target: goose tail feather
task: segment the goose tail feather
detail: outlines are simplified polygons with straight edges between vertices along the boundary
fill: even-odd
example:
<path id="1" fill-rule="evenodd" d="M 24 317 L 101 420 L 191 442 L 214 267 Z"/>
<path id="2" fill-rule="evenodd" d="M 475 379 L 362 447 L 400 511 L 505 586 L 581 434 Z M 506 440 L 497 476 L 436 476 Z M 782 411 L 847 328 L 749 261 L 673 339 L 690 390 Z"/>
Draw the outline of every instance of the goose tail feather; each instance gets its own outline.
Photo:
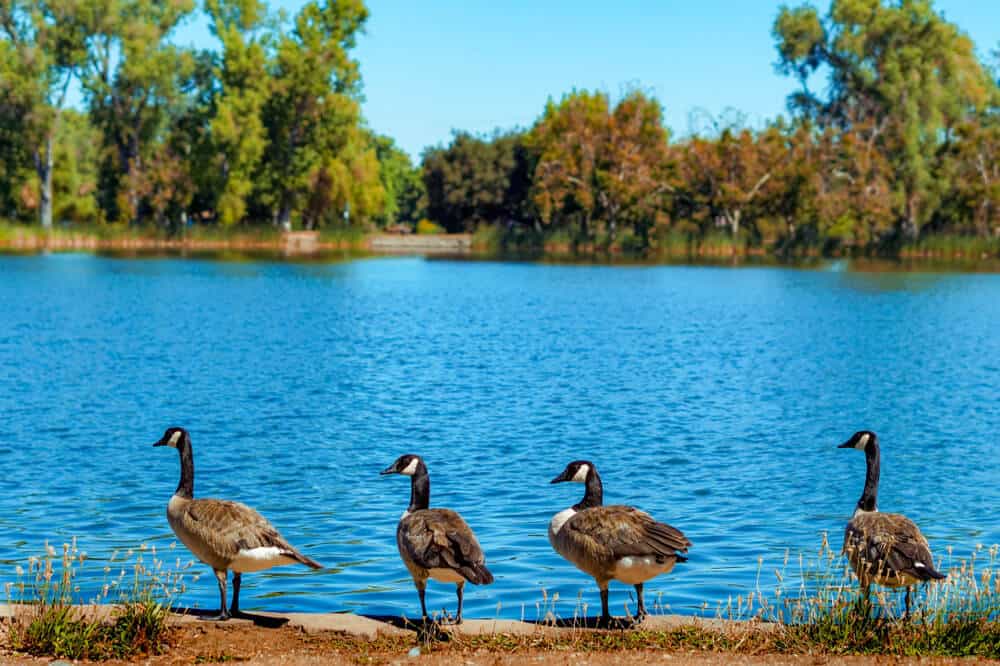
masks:
<path id="1" fill-rule="evenodd" d="M 922 568 L 920 572 L 924 575 L 921 577 L 925 580 L 942 580 L 947 578 L 947 575 L 939 572 L 933 568 Z"/>
<path id="2" fill-rule="evenodd" d="M 324 568 L 322 564 L 311 558 L 306 556 L 294 549 L 290 549 L 286 554 L 294 560 L 313 569 L 320 569 Z"/>
<path id="3" fill-rule="evenodd" d="M 494 577 L 484 564 L 475 563 L 463 567 L 460 572 L 468 581 L 474 584 L 481 585 L 490 584 L 494 582 Z"/>

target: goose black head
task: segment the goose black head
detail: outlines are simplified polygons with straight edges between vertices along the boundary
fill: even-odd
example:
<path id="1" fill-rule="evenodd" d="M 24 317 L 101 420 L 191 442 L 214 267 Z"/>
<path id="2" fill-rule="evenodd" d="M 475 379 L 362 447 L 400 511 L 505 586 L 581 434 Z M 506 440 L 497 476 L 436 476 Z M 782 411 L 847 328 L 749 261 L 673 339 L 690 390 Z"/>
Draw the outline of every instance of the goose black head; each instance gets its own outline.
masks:
<path id="1" fill-rule="evenodd" d="M 876 448 L 878 444 L 877 436 L 874 432 L 867 430 L 857 432 L 849 439 L 837 447 L 846 449 L 851 448 L 868 452 L 872 449 Z"/>
<path id="2" fill-rule="evenodd" d="M 180 427 L 169 427 L 160 440 L 153 444 L 153 446 L 169 446 L 174 448 L 178 448 L 185 442 L 189 442 L 189 436 L 186 430 Z"/>
<path id="3" fill-rule="evenodd" d="M 553 479 L 550 483 L 554 484 L 564 482 L 586 483 L 591 470 L 595 470 L 593 463 L 585 460 L 579 460 L 569 463 L 561 474 Z"/>
<path id="4" fill-rule="evenodd" d="M 379 474 L 383 475 L 398 474 L 413 477 L 422 467 L 426 468 L 420 456 L 412 454 L 404 454 L 397 459 L 393 464 Z"/>

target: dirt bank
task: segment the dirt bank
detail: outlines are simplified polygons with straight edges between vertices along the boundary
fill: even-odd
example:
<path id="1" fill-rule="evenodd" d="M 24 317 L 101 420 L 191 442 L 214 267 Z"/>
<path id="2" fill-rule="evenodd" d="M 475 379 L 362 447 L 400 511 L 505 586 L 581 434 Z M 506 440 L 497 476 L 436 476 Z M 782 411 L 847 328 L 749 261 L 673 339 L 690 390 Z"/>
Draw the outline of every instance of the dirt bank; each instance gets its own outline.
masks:
<path id="1" fill-rule="evenodd" d="M 587 628 L 546 626 L 507 620 L 470 620 L 461 626 L 418 632 L 398 618 L 372 618 L 347 614 L 262 614 L 223 623 L 202 621 L 192 614 L 172 614 L 170 648 L 165 654 L 116 663 L 180 664 L 237 663 L 268 665 L 315 664 L 540 664 L 639 664 L 670 663 L 714 666 L 722 664 L 946 664 L 999 663 L 982 660 L 896 657 L 848 657 L 826 654 L 779 654 L 759 648 L 761 634 L 773 636 L 784 630 L 778 625 L 701 619 L 678 616 L 655 616 L 628 630 L 599 631 Z M 20 655 L 7 650 L 0 652 L 0 662 L 7 664 L 48 664 L 52 659 Z M 724 636 L 737 639 L 735 651 L 717 651 L 711 636 Z M 0 605 L 0 616 L 6 624 L 16 609 Z M 87 611 L 106 615 L 111 609 L 107 606 Z"/>

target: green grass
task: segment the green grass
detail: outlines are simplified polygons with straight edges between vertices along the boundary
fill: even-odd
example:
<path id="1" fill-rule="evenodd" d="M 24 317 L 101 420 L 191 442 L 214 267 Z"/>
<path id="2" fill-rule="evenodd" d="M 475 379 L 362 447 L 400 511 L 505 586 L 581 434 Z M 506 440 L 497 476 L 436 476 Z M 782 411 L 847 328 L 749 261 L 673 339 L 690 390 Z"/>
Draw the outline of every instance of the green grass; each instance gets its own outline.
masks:
<path id="1" fill-rule="evenodd" d="M 904 245 L 900 250 L 900 255 L 936 255 L 944 258 L 959 257 L 975 258 L 1000 256 L 1000 239 L 996 238 L 991 239 L 969 236 L 947 235 L 942 234 L 925 237 L 914 243 Z"/>
<path id="2" fill-rule="evenodd" d="M 74 540 L 73 544 L 64 544 L 61 556 L 47 544 L 45 556 L 29 558 L 27 573 L 18 565 L 18 584 L 8 586 L 8 599 L 19 606 L 9 633 L 10 647 L 22 653 L 72 659 L 123 659 L 138 655 L 163 653 L 168 646 L 170 631 L 167 624 L 171 602 L 183 588 L 183 574 L 166 568 L 153 549 L 147 554 L 145 547 L 121 560 L 115 555 L 104 569 L 105 581 L 98 598 L 90 600 L 90 611 L 80 606 L 78 576 L 86 561 L 86 554 L 79 551 Z M 101 604 L 115 604 L 109 616 L 92 609 Z M 10 598 L 16 588 L 19 598 Z M 121 571 L 113 577 L 112 567 Z"/>
<path id="3" fill-rule="evenodd" d="M 472 247 L 475 252 L 492 254 L 502 251 L 504 244 L 504 231 L 497 225 L 479 225 L 476 229 L 472 236 Z"/>

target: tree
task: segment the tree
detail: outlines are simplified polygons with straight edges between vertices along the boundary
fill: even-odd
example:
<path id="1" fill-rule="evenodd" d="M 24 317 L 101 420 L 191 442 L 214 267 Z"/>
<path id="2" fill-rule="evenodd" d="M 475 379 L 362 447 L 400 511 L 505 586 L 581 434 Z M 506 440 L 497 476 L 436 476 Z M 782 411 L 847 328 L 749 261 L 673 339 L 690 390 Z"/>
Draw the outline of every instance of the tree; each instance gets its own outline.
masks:
<path id="1" fill-rule="evenodd" d="M 532 160 L 524 142 L 524 135 L 517 131 L 503 133 L 499 131 L 488 137 L 478 137 L 466 132 L 456 132 L 448 146 L 429 149 L 424 153 L 422 171 L 427 194 L 427 211 L 430 218 L 452 233 L 472 231 L 481 224 L 521 224 L 526 222 L 526 200 Z"/>
<path id="2" fill-rule="evenodd" d="M 638 91 L 629 92 L 612 110 L 607 94 L 582 91 L 569 94 L 558 103 L 549 101 L 542 116 L 529 133 L 528 144 L 538 155 L 531 194 L 543 225 L 571 228 L 576 237 L 585 242 L 594 240 L 599 229 L 606 231 L 608 242 L 614 242 L 622 226 L 635 229 L 644 239 L 670 190 L 669 177 L 670 165 L 667 159 L 667 133 L 662 124 L 662 109 L 657 101 Z"/>
<path id="3" fill-rule="evenodd" d="M 265 15 L 264 5 L 258 0 L 206 0 L 206 10 L 212 20 L 211 29 L 221 43 L 223 51 L 213 73 L 217 81 L 209 125 L 213 168 L 204 175 L 214 175 L 211 180 L 219 222 L 225 226 L 241 222 L 247 214 L 249 198 L 254 188 L 254 179 L 268 144 L 262 113 L 269 92 L 270 82 L 267 70 L 268 33 L 255 37 Z"/>
<path id="4" fill-rule="evenodd" d="M 938 152 L 954 140 L 955 130 L 965 117 L 985 106 L 994 85 L 977 59 L 970 38 L 934 11 L 931 0 L 899 0 L 886 5 L 882 0 L 833 0 L 828 15 L 821 19 L 813 7 L 783 8 L 773 27 L 779 55 L 779 71 L 798 77 L 802 89 L 789 98 L 789 107 L 801 117 L 812 118 L 820 128 L 831 127 L 856 135 L 867 153 L 880 150 L 890 164 L 894 214 L 902 237 L 913 238 L 931 215 L 940 196 L 949 185 L 934 178 Z M 828 94 L 821 96 L 808 88 L 808 78 L 822 67 L 829 72 Z"/>
<path id="5" fill-rule="evenodd" d="M 679 211 L 678 217 L 691 219 L 698 224 L 700 234 L 705 235 L 714 229 L 725 229 L 735 240 L 746 227 L 752 237 L 760 237 L 756 222 L 764 213 L 765 188 L 775 175 L 775 170 L 783 157 L 781 142 L 775 134 L 769 133 L 760 138 L 748 129 L 725 127 L 717 138 L 693 137 L 678 148 L 679 176 L 682 184 L 675 197 Z"/>
<path id="6" fill-rule="evenodd" d="M 295 19 L 294 30 L 276 39 L 274 60 L 271 66 L 271 90 L 262 111 L 269 148 L 258 172 L 259 192 L 258 200 L 262 211 L 269 214 L 274 223 L 286 229 L 290 228 L 292 216 L 303 211 L 313 184 L 347 176 L 351 169 L 342 170 L 327 162 L 328 156 L 358 151 L 356 143 L 364 141 L 357 131 L 360 121 L 359 96 L 360 80 L 357 62 L 349 57 L 349 51 L 355 46 L 356 36 L 366 21 L 368 12 L 361 0 L 346 0 L 321 3 L 314 0 L 303 7 Z M 346 208 L 335 213 L 341 217 L 347 212 Z M 319 219 L 312 215 L 309 224 L 315 223 Z M 377 178 L 368 186 L 377 186 Z M 364 168 L 356 173 L 369 173 Z M 344 198 L 341 205 L 348 206 Z"/>
<path id="7" fill-rule="evenodd" d="M 423 208 L 426 204 L 426 191 L 421 175 L 421 170 L 413 165 L 408 154 L 397 147 L 392 139 L 386 136 L 374 135 L 372 141 L 379 164 L 379 177 L 385 193 L 383 210 L 375 218 L 376 225 L 383 228 L 398 223 L 414 224 L 423 216 Z"/>
<path id="8" fill-rule="evenodd" d="M 183 114 L 190 95 L 196 61 L 194 54 L 169 43 L 168 38 L 176 26 L 194 10 L 193 0 L 112 0 L 79 0 L 71 17 L 76 32 L 86 37 L 81 79 L 94 125 L 101 130 L 104 141 L 99 188 L 99 199 L 109 221 L 136 221 L 142 213 L 141 186 L 148 186 L 151 176 L 143 173 L 165 133 Z"/>
<path id="9" fill-rule="evenodd" d="M 18 118 L 8 118 L 0 122 L 9 127 L 14 124 L 25 152 L 31 156 L 38 182 L 38 210 L 41 227 L 51 228 L 53 219 L 53 180 L 55 140 L 70 84 L 82 59 L 82 41 L 80 32 L 69 18 L 76 8 L 73 0 L 50 0 L 31 2 L 20 0 L 0 0 L 0 93 L 5 99 L 0 112 L 19 114 Z"/>

